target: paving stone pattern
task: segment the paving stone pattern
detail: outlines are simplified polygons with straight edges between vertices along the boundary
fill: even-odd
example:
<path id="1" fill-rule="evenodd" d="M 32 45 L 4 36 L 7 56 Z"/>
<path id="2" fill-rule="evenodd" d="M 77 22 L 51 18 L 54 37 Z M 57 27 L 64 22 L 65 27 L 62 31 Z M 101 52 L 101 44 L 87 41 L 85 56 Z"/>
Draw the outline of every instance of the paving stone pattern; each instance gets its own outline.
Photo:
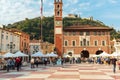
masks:
<path id="1" fill-rule="evenodd" d="M 2 71 L 0 71 L 0 80 L 120 80 L 120 69 L 119 71 L 117 67 L 116 73 L 113 73 L 112 69 L 112 65 L 108 66 L 110 65 L 98 64 L 91 64 L 83 63 L 81 64 L 64 64 L 63 66 L 55 65 L 57 66 L 52 66 L 50 65 L 46 66 L 40 65 L 39 68 L 36 68 L 32 69 L 29 67 L 23 67 L 21 68 L 23 69 L 18 72 L 15 70 L 10 70 L 10 72 Z"/>

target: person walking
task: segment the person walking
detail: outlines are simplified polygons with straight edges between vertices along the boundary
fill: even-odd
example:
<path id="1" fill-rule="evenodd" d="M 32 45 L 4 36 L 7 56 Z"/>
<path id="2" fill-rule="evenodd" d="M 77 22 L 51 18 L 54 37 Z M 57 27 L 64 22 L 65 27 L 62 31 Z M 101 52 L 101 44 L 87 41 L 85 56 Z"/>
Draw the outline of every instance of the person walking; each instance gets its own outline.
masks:
<path id="1" fill-rule="evenodd" d="M 20 58 L 18 56 L 15 61 L 16 67 L 17 67 L 17 71 L 19 71 L 20 67 Z"/>
<path id="2" fill-rule="evenodd" d="M 112 59 L 113 69 L 114 74 L 116 71 L 116 65 L 117 59 L 115 57 Z"/>
<path id="3" fill-rule="evenodd" d="M 21 69 L 22 65 L 22 61 L 23 59 L 24 58 L 20 57 L 19 56 L 20 62 L 19 68 Z"/>
<path id="4" fill-rule="evenodd" d="M 38 66 L 40 61 L 41 60 L 37 57 L 34 62 L 35 62 L 36 67 L 38 68 Z"/>
<path id="5" fill-rule="evenodd" d="M 11 62 L 11 69 L 14 70 L 15 68 L 15 61 L 12 57 L 10 64 Z"/>
<path id="6" fill-rule="evenodd" d="M 9 57 L 6 61 L 6 67 L 8 73 L 11 67 L 11 59 Z"/>
<path id="7" fill-rule="evenodd" d="M 120 70 L 120 58 L 117 62 L 119 70 Z"/>
<path id="8" fill-rule="evenodd" d="M 34 64 L 35 62 L 33 57 L 30 62 L 31 64 L 31 68 L 34 68 Z"/>
<path id="9" fill-rule="evenodd" d="M 44 64 L 46 67 L 48 59 L 46 58 L 44 58 Z"/>

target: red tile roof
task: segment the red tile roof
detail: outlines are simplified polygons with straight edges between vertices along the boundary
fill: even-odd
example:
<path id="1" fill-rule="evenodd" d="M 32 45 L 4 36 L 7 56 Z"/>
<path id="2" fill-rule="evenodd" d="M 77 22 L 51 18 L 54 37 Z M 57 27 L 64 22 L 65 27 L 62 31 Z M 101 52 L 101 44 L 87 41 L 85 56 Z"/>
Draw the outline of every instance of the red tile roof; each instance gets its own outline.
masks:
<path id="1" fill-rule="evenodd" d="M 73 26 L 65 27 L 64 30 L 112 30 L 112 28 L 106 27 L 99 27 L 87 25 L 75 25 Z"/>

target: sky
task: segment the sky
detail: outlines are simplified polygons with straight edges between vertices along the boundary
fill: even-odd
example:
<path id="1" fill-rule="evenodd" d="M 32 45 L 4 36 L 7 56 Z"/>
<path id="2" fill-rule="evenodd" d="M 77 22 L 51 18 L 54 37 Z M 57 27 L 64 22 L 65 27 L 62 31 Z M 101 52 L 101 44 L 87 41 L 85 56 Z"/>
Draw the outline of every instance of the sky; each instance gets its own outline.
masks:
<path id="1" fill-rule="evenodd" d="M 75 14 L 80 15 L 81 18 L 88 18 L 92 16 L 93 16 L 93 19 L 96 20 L 102 21 L 104 24 L 114 28 L 114 29 L 119 30 L 120 30 L 120 8 L 120 0 L 63 0 L 63 17 L 67 16 L 69 14 Z M 26 19 L 24 18 L 29 18 L 29 19 L 33 18 L 38 17 L 41 15 L 40 10 L 41 4 L 41 0 L 0 0 L 0 25 L 5 25 L 14 23 Z M 54 0 L 43 0 L 43 16 L 53 16 L 54 14 Z"/>

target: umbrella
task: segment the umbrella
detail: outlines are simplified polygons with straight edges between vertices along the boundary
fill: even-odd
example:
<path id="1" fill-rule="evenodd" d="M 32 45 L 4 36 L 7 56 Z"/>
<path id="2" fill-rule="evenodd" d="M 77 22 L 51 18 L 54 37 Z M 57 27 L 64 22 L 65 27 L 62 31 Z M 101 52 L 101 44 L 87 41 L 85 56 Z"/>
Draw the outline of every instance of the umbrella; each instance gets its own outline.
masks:
<path id="1" fill-rule="evenodd" d="M 19 51 L 15 53 L 15 56 L 18 57 L 24 57 L 29 56 L 25 54 L 20 51 Z"/>
<path id="2" fill-rule="evenodd" d="M 50 53 L 48 53 L 44 56 L 46 57 L 50 57 Z"/>
<path id="3" fill-rule="evenodd" d="M 12 53 L 9 52 L 3 55 L 4 58 L 9 57 L 14 57 L 16 56 Z"/>
<path id="4" fill-rule="evenodd" d="M 92 57 L 99 57 L 101 55 L 92 55 Z"/>
<path id="5" fill-rule="evenodd" d="M 110 55 L 113 56 L 120 56 L 120 53 L 116 52 L 114 52 Z"/>
<path id="6" fill-rule="evenodd" d="M 103 57 L 107 56 L 110 56 L 108 53 L 104 52 L 98 55 Z"/>
<path id="7" fill-rule="evenodd" d="M 30 55 L 33 57 L 45 57 L 45 55 L 41 52 L 40 51 L 36 52 L 37 53 Z"/>
<path id="8" fill-rule="evenodd" d="M 52 51 L 49 55 L 51 57 L 58 57 L 58 55 L 53 53 Z"/>
<path id="9" fill-rule="evenodd" d="M 62 57 L 72 57 L 70 55 L 66 54 Z"/>

